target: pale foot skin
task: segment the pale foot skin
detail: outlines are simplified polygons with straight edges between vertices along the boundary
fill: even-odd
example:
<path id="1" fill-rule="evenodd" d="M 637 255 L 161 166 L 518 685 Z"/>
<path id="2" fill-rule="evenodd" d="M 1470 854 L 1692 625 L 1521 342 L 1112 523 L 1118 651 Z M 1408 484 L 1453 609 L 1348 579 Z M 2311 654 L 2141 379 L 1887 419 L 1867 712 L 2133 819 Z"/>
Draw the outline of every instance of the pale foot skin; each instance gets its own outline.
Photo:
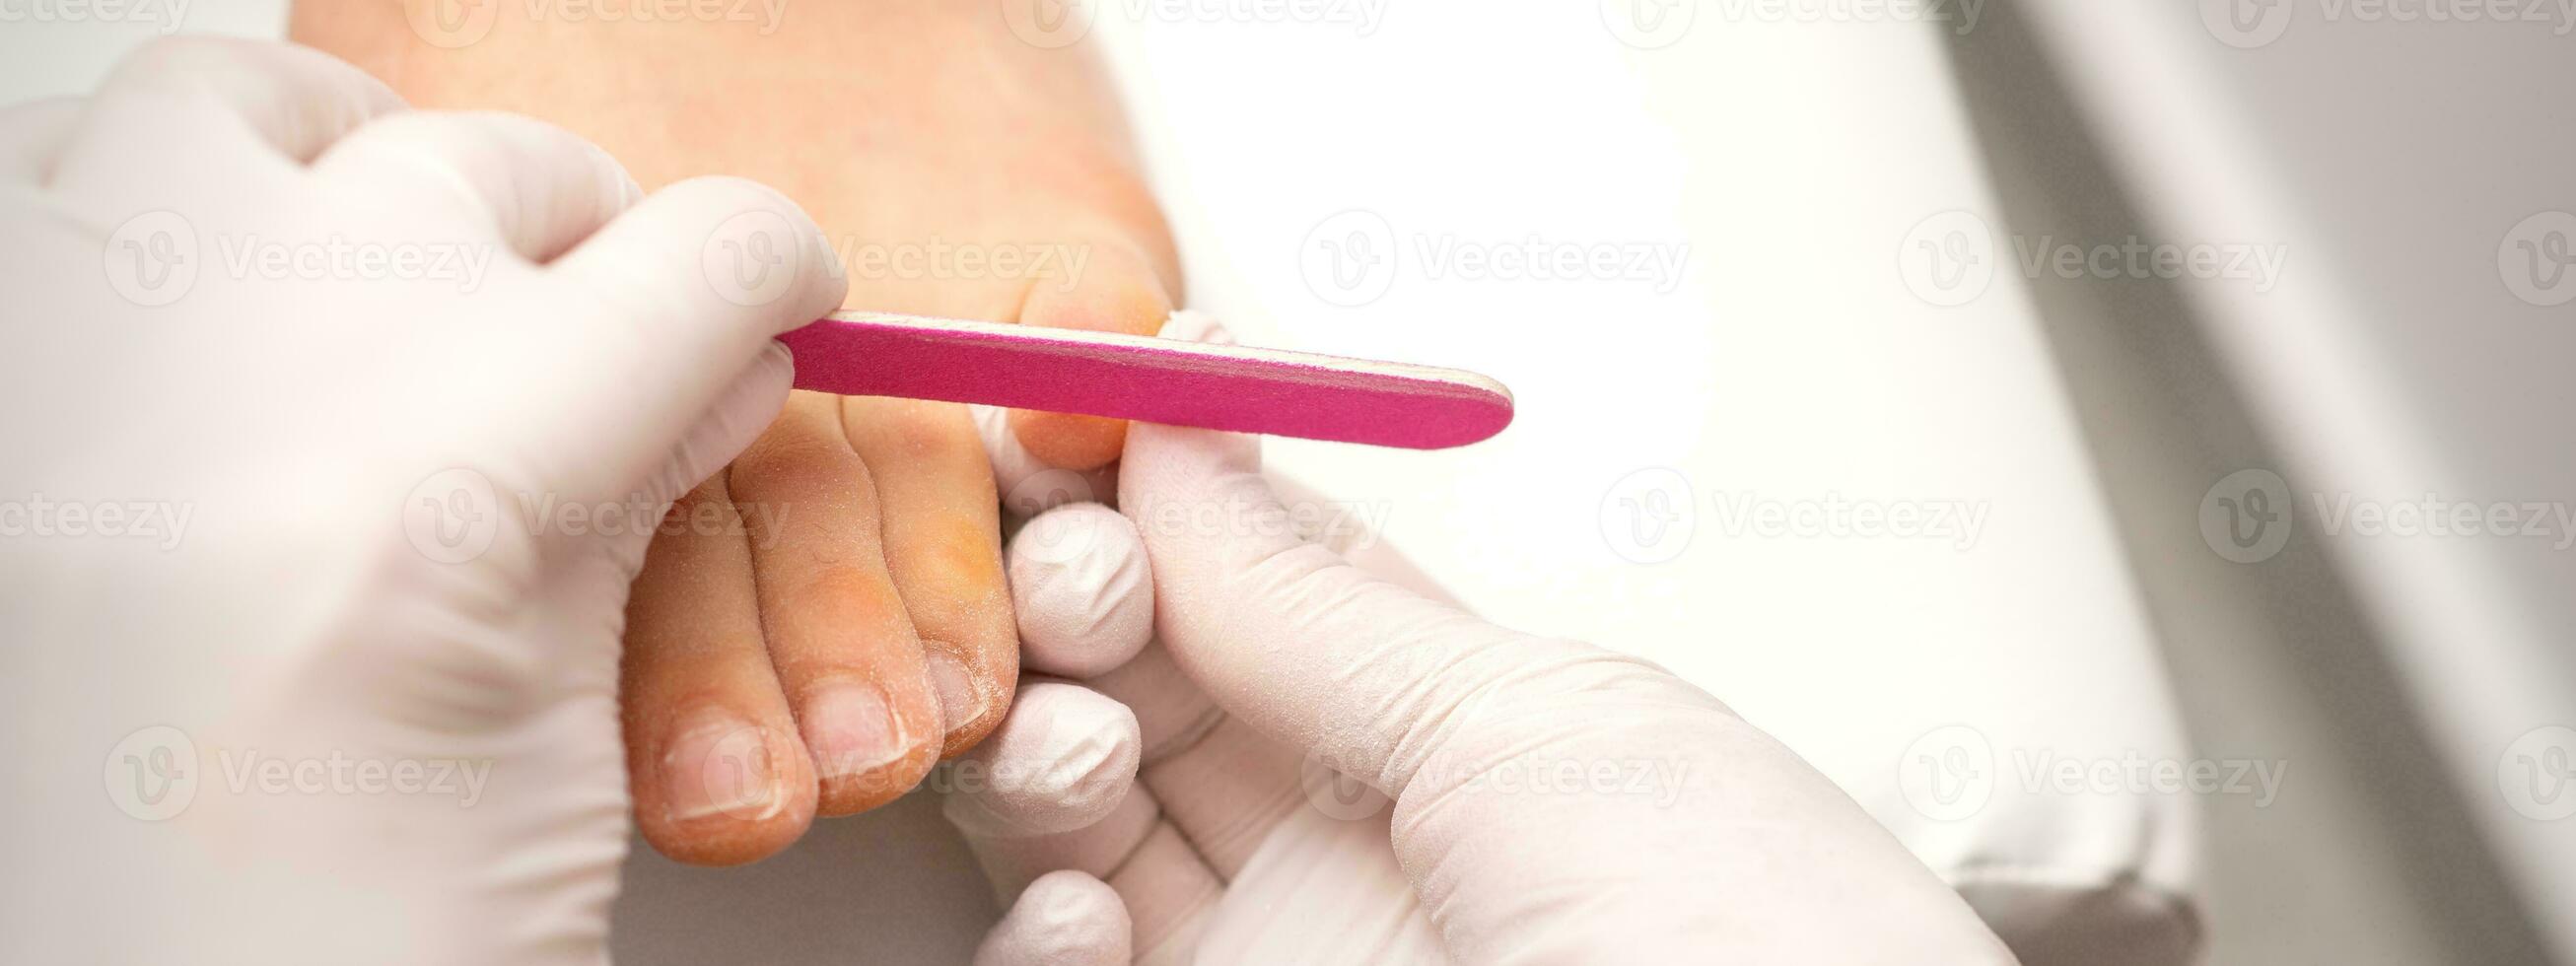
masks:
<path id="1" fill-rule="evenodd" d="M 843 252 L 851 307 L 1151 335 L 1180 299 L 1178 264 L 1161 212 L 1146 191 L 1111 85 L 1084 45 L 1047 50 L 1014 36 L 996 3 L 875 0 L 776 5 L 781 21 L 645 22 L 547 17 L 556 8 L 496 2 L 489 31 L 459 48 L 393 0 L 298 3 L 291 36 L 367 68 L 419 107 L 511 110 L 546 119 L 593 140 L 618 158 L 647 190 L 698 174 L 739 174 L 777 187 L 803 206 Z M 815 817 L 863 812 L 914 788 L 938 759 L 967 751 L 999 723 L 1012 697 L 1019 655 L 1000 559 L 995 482 L 967 414 L 959 406 L 799 392 L 754 447 L 679 503 L 652 546 L 627 613 L 621 703 L 636 821 L 649 843 L 679 861 L 723 865 L 761 859 L 795 841 Z M 1103 466 L 1120 452 L 1125 424 L 1091 417 L 1013 412 L 1012 431 L 1033 454 L 1070 470 Z"/>

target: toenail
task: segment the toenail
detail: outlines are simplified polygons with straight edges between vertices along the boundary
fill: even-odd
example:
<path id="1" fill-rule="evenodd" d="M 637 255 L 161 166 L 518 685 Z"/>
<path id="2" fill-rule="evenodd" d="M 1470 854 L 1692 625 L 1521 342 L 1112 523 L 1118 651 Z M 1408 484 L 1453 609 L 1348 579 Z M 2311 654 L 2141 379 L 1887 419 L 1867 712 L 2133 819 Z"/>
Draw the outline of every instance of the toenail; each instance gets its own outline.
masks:
<path id="1" fill-rule="evenodd" d="M 928 675 L 940 701 L 946 732 L 954 733 L 980 718 L 986 710 L 987 698 L 975 685 L 965 664 L 943 647 L 934 644 L 927 649 Z"/>
<path id="2" fill-rule="evenodd" d="M 807 699 L 803 724 L 808 745 L 823 780 L 845 779 L 866 774 L 900 758 L 905 752 L 905 737 L 883 693 L 872 685 L 859 682 L 836 682 L 821 686 Z"/>
<path id="3" fill-rule="evenodd" d="M 775 813 L 784 797 L 778 792 L 767 731 L 722 708 L 709 708 L 690 717 L 663 759 L 667 817 L 681 823 L 723 814 L 739 820 L 757 820 Z"/>

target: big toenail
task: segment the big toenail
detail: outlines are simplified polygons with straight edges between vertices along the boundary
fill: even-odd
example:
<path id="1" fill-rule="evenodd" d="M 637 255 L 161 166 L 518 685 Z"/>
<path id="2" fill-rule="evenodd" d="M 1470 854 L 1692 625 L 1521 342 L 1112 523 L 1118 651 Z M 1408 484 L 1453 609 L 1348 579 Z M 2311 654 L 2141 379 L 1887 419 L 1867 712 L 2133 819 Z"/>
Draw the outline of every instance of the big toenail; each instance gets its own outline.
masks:
<path id="1" fill-rule="evenodd" d="M 756 820 L 774 813 L 784 798 L 778 791 L 767 731 L 722 708 L 711 708 L 696 714 L 678 733 L 663 761 L 667 816 L 673 821 L 686 822 L 723 814 L 739 820 Z"/>

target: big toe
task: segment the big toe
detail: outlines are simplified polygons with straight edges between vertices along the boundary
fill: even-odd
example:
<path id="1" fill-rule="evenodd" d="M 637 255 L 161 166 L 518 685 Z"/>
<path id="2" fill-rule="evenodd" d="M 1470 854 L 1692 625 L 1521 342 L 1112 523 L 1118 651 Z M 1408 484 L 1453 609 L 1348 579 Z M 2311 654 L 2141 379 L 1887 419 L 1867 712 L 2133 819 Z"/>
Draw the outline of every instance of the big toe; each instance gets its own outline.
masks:
<path id="1" fill-rule="evenodd" d="M 1151 259 L 1124 248 L 1095 244 L 1087 262 L 1064 277 L 1038 280 L 1028 293 L 1017 321 L 1029 325 L 1153 336 L 1174 310 L 1174 286 L 1167 284 Z M 1056 467 L 1078 471 L 1098 468 L 1117 458 L 1124 444 L 1126 421 L 1089 415 L 1017 410 L 1010 413 L 1010 427 L 1022 446 L 1039 459 Z"/>

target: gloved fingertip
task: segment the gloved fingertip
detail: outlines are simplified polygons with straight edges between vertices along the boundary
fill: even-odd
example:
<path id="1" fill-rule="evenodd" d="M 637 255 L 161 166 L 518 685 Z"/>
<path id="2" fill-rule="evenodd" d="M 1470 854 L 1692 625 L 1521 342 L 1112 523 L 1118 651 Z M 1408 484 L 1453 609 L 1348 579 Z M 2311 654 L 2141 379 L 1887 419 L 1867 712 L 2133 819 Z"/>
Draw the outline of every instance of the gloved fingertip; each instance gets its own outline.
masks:
<path id="1" fill-rule="evenodd" d="M 1079 871 L 1063 870 L 1046 874 L 1031 883 L 979 947 L 973 962 L 977 966 L 1127 966 L 1132 960 L 1132 921 L 1123 901 L 1111 887 L 1099 879 Z"/>
<path id="2" fill-rule="evenodd" d="M 1123 665 L 1145 647 L 1152 633 L 1153 603 L 1151 574 L 1141 538 L 1129 520 L 1097 502 L 1063 506 L 1039 515 L 1014 535 L 1006 553 L 1010 589 L 1021 638 L 1023 665 L 1031 670 L 1080 679 L 1092 677 Z"/>
<path id="3" fill-rule="evenodd" d="M 731 462 L 758 437 L 783 409 L 793 377 L 793 355 L 787 347 L 773 341 L 761 350 L 674 445 L 664 441 L 659 448 L 670 453 L 665 465 L 646 483 L 645 492 L 654 500 L 673 502 Z"/>
<path id="4" fill-rule="evenodd" d="M 1119 506 L 1159 555 L 1160 539 L 1226 529 L 1213 524 L 1270 500 L 1268 488 L 1261 480 L 1261 444 L 1258 436 L 1207 429 L 1139 423 L 1132 426 L 1119 477 Z"/>
<path id="5" fill-rule="evenodd" d="M 1134 782 L 1141 756 L 1141 736 L 1134 713 L 1117 701 L 1077 685 L 1043 681 L 1024 685 L 1000 727 L 971 753 L 952 764 L 949 780 L 953 790 L 943 803 L 943 814 L 968 835 L 1016 837 L 1067 832 L 1094 824 L 1118 805 Z"/>

